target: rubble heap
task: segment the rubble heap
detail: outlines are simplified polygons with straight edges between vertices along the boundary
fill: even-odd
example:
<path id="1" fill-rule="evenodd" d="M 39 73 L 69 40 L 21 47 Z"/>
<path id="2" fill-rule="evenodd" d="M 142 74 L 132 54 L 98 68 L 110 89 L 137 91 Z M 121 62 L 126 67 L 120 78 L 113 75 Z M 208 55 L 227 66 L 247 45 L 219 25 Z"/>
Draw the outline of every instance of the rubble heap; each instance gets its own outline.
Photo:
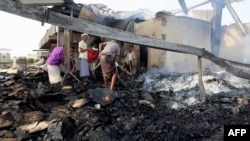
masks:
<path id="1" fill-rule="evenodd" d="M 126 141 L 153 141 L 168 140 L 172 141 L 183 140 L 223 140 L 223 126 L 235 124 L 249 124 L 250 120 L 247 116 L 250 114 L 249 97 L 247 93 L 248 89 L 243 87 L 240 93 L 232 90 L 233 96 L 228 93 L 222 93 L 207 96 L 205 102 L 197 102 L 190 105 L 179 108 L 173 108 L 172 104 L 182 102 L 177 97 L 178 93 L 170 89 L 163 91 L 148 91 L 143 88 L 144 83 L 133 81 L 126 81 L 129 87 L 125 88 L 118 84 L 115 91 L 104 88 L 102 81 L 96 81 L 84 86 L 73 79 L 67 79 L 63 88 L 59 85 L 49 85 L 46 72 L 38 72 L 40 73 L 20 74 L 15 75 L 12 79 L 0 82 L 0 112 L 0 140 L 5 141 L 25 140 L 34 141 L 44 140 L 49 141 L 61 140 L 68 141 L 82 141 L 86 140 L 95 141 L 111 141 L 115 140 Z M 226 81 L 221 79 L 212 78 L 205 81 L 205 84 L 215 83 L 221 85 L 234 89 L 233 85 Z M 175 80 L 181 77 L 181 75 L 168 75 L 167 80 Z M 182 93 L 188 94 L 191 89 L 182 88 Z M 200 91 L 197 85 L 192 88 L 193 90 Z"/>

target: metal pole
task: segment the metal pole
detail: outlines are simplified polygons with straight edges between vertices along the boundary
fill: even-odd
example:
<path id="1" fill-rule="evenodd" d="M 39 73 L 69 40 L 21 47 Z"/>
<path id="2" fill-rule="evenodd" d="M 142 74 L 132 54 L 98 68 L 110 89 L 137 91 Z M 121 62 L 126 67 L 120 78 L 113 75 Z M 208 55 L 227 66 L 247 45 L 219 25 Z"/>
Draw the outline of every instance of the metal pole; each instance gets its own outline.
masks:
<path id="1" fill-rule="evenodd" d="M 206 4 L 210 2 L 210 0 L 206 0 L 208 1 L 205 1 L 199 4 L 192 6 L 186 9 L 188 10 L 188 11 L 195 8 Z M 183 12 L 183 10 L 176 10 L 171 12 L 174 14 L 177 14 Z M 186 14 L 186 13 L 185 12 L 185 14 Z"/>
<path id="2" fill-rule="evenodd" d="M 248 30 L 242 23 L 240 19 L 235 11 L 231 5 L 228 0 L 224 0 L 224 2 L 226 6 L 234 20 L 238 25 L 242 31 L 243 35 L 246 36 L 248 32 Z"/>

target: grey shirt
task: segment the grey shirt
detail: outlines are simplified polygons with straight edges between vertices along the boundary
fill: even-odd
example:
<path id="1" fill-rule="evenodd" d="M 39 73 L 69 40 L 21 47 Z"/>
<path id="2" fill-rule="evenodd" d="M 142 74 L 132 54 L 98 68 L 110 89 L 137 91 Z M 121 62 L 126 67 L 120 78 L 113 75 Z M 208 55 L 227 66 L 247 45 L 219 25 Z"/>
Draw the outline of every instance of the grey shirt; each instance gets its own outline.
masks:
<path id="1" fill-rule="evenodd" d="M 120 54 L 120 48 L 118 44 L 114 42 L 104 42 L 105 47 L 104 48 L 101 53 L 109 55 L 113 55 L 112 56 L 115 54 L 119 56 Z"/>

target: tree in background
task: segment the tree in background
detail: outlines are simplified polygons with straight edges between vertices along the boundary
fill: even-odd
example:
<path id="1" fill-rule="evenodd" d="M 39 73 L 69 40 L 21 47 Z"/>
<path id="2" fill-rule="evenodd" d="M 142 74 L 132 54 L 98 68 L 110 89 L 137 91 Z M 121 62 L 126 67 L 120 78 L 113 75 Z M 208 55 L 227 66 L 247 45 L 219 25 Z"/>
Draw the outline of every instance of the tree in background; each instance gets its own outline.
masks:
<path id="1" fill-rule="evenodd" d="M 33 64 L 34 62 L 34 58 L 27 58 L 27 63 L 29 64 Z"/>

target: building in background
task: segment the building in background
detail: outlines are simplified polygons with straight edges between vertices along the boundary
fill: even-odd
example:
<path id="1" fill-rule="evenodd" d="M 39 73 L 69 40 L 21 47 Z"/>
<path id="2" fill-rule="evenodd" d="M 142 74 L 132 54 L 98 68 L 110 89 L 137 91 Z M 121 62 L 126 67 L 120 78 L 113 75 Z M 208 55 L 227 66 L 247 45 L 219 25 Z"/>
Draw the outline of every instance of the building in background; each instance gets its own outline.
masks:
<path id="1" fill-rule="evenodd" d="M 27 54 L 26 58 L 31 58 L 35 60 L 38 59 L 38 58 L 37 54 Z"/>
<path id="2" fill-rule="evenodd" d="M 7 48 L 0 48 L 0 62 L 10 62 L 11 60 L 11 54 L 10 56 L 11 49 Z"/>
<path id="3" fill-rule="evenodd" d="M 36 53 L 38 58 L 46 57 L 47 58 L 50 52 L 48 51 L 37 51 L 37 53 Z"/>
<path id="4" fill-rule="evenodd" d="M 0 62 L 10 62 L 11 60 L 10 53 L 6 52 L 0 52 Z"/>

